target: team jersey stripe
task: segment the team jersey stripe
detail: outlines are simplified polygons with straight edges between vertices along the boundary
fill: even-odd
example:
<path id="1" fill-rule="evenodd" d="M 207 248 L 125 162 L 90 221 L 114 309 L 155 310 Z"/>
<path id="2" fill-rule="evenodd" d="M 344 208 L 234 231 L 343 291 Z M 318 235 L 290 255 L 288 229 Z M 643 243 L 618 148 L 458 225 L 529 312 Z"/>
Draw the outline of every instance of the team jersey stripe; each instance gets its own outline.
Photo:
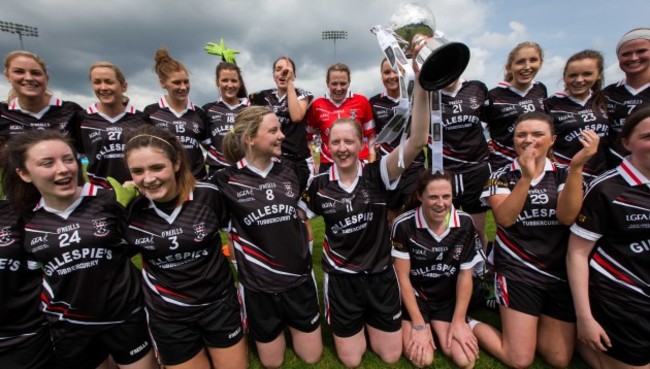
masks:
<path id="1" fill-rule="evenodd" d="M 236 251 L 240 252 L 246 260 L 271 272 L 277 274 L 299 277 L 300 275 L 293 273 L 284 272 L 271 267 L 267 264 L 272 264 L 275 266 L 286 267 L 280 264 L 272 262 L 266 254 L 260 249 L 254 245 L 242 239 L 237 234 L 231 233 L 233 240 L 233 245 Z"/>
<path id="2" fill-rule="evenodd" d="M 357 272 L 351 269 L 345 268 L 345 266 L 356 267 L 358 268 L 359 266 L 352 263 L 346 262 L 345 257 L 333 251 L 329 245 L 329 242 L 325 238 L 323 245 L 324 246 L 323 253 L 324 258 L 331 267 L 339 271 L 352 274 L 356 274 Z"/>
<path id="3" fill-rule="evenodd" d="M 538 261 L 536 261 L 531 259 L 531 257 L 509 240 L 503 231 L 500 229 L 498 230 L 496 240 L 500 247 L 501 246 L 503 250 L 516 260 L 517 260 L 532 270 L 543 275 L 551 278 L 557 280 L 563 281 L 564 280 L 552 274 L 548 273 L 541 269 L 546 266 Z"/>

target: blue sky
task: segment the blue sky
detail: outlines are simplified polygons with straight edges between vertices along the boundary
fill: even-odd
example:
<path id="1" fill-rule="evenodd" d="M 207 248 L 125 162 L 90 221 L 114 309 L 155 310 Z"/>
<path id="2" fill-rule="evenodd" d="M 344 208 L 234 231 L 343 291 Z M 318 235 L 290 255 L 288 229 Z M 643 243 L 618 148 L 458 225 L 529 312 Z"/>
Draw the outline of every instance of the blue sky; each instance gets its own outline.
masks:
<path id="1" fill-rule="evenodd" d="M 24 0 L 3 8 L 0 20 L 26 24 L 40 28 L 40 38 L 24 38 L 25 47 L 46 59 L 51 77 L 50 88 L 57 96 L 88 106 L 94 99 L 88 81 L 88 67 L 95 61 L 108 60 L 123 68 L 129 83 L 129 93 L 135 106 L 141 108 L 155 101 L 163 93 L 152 70 L 154 52 L 159 46 L 167 47 L 173 56 L 186 64 L 191 73 L 192 88 L 191 99 L 201 105 L 218 98 L 214 80 L 214 69 L 218 59 L 203 53 L 205 42 L 217 42 L 223 37 L 228 45 L 240 51 L 237 62 L 243 70 L 245 82 L 250 91 L 273 87 L 271 68 L 273 60 L 284 54 L 292 56 L 297 64 L 298 85 L 320 96 L 326 92 L 324 76 L 328 66 L 333 63 L 333 42 L 320 40 L 322 30 L 347 30 L 350 37 L 337 43 L 337 61 L 349 64 L 352 70 L 352 89 L 369 96 L 382 91 L 379 72 L 380 50 L 369 29 L 376 24 L 385 24 L 402 3 L 394 1 L 334 0 L 318 2 L 295 0 L 258 1 L 254 0 L 197 0 L 184 2 L 165 0 L 112 0 L 108 6 L 105 1 L 56 0 Z M 606 82 L 611 83 L 621 78 L 614 53 L 616 42 L 628 29 L 649 25 L 650 2 L 639 0 L 616 2 L 608 0 L 556 0 L 534 1 L 496 0 L 431 0 L 419 2 L 431 8 L 436 17 L 438 26 L 451 40 L 465 42 L 472 50 L 472 58 L 464 77 L 484 81 L 491 89 L 502 77 L 502 69 L 508 51 L 518 42 L 530 40 L 540 43 L 545 48 L 546 58 L 538 79 L 547 84 L 550 92 L 562 90 L 561 73 L 567 56 L 583 49 L 593 48 L 604 52 L 607 67 Z M 0 32 L 0 55 L 19 48 L 18 36 Z M 9 86 L 4 78 L 0 83 L 0 96 L 6 96 Z"/>

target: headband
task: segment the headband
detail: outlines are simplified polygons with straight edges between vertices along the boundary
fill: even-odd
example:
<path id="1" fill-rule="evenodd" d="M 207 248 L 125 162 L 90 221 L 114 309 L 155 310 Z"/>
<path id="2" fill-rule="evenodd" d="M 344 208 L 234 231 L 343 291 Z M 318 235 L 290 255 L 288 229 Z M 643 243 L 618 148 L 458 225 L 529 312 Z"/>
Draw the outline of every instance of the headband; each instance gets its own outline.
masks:
<path id="1" fill-rule="evenodd" d="M 127 142 L 127 145 L 132 141 L 137 138 L 141 137 L 145 137 L 154 138 L 163 142 L 170 146 L 175 152 L 176 150 L 176 148 L 169 142 L 164 139 L 153 135 L 147 134 L 141 134 L 133 137 Z"/>
<path id="2" fill-rule="evenodd" d="M 617 55 L 622 45 L 630 41 L 641 39 L 650 40 L 650 28 L 638 28 L 630 31 L 623 35 L 619 41 L 616 47 L 616 51 Z"/>

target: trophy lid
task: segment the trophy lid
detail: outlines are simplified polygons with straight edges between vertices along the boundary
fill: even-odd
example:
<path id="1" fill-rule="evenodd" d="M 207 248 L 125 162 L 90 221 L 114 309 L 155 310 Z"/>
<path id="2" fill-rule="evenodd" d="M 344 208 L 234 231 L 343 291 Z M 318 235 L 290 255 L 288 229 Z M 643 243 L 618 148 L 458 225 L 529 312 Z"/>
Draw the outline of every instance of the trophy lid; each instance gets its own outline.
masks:
<path id="1" fill-rule="evenodd" d="M 433 14 L 430 9 L 418 3 L 409 3 L 400 5 L 398 11 L 391 16 L 388 27 L 403 39 L 404 42 L 409 43 L 416 34 L 421 34 L 427 37 L 432 37 L 436 28 L 436 22 Z"/>

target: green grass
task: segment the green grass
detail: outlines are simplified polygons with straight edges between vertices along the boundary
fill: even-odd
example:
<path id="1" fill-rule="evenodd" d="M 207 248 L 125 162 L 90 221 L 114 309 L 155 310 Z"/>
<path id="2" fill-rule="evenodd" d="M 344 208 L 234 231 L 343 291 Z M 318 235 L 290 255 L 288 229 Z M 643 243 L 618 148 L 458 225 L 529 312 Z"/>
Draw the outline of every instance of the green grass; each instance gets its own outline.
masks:
<path id="1" fill-rule="evenodd" d="M 305 364 L 292 352 L 290 336 L 287 336 L 287 348 L 283 368 L 339 368 L 343 367 L 337 358 L 331 332 L 328 325 L 323 322 L 322 326 L 324 350 L 322 358 L 318 364 L 314 365 Z M 314 233 L 314 245 L 313 266 L 319 289 L 320 300 L 322 303 L 322 279 L 323 275 L 321 263 L 322 249 L 322 244 L 324 233 L 324 225 L 321 217 L 311 220 Z M 414 368 L 409 361 L 402 357 L 399 362 L 393 365 L 389 365 L 381 361 L 378 356 L 373 353 L 368 349 L 361 363 L 361 368 Z M 507 368 L 497 360 L 482 350 L 475 368 L 484 369 Z M 486 309 L 472 312 L 472 316 L 479 320 L 489 323 L 500 328 L 500 320 L 497 312 Z M 255 350 L 254 342 L 249 340 L 249 369 L 262 368 Z M 434 363 L 436 368 L 454 368 L 454 364 L 437 349 Z M 486 227 L 488 238 L 494 240 L 495 226 L 491 214 L 489 214 Z M 576 355 L 568 368 L 586 369 L 589 367 Z M 546 364 L 537 357 L 531 368 L 537 369 L 548 368 Z M 134 263 L 139 266 L 141 265 L 139 257 L 134 257 Z"/>

